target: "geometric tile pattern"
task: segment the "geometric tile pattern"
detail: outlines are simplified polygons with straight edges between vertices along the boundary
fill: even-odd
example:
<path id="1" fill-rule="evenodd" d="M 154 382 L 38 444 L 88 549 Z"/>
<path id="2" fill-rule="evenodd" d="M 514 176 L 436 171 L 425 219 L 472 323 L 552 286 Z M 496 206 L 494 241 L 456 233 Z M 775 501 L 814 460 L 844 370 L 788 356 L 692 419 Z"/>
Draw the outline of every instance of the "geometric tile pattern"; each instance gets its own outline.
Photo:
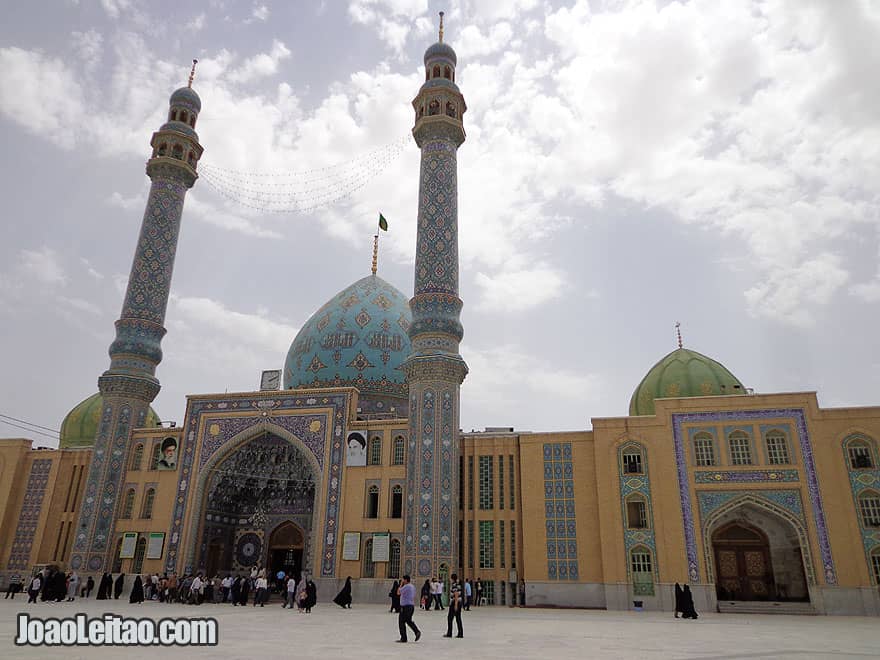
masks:
<path id="1" fill-rule="evenodd" d="M 652 564 L 655 582 L 659 580 L 659 572 L 656 549 L 650 482 L 647 460 L 647 452 L 643 446 L 634 442 L 628 442 L 618 449 L 618 463 L 621 507 L 624 533 L 625 559 L 629 581 L 633 584 L 634 595 L 654 595 L 653 584 L 649 585 L 633 582 L 632 568 L 630 558 L 631 553 L 635 547 L 644 547 L 649 549 L 653 560 Z M 645 502 L 647 527 L 640 529 L 630 529 L 628 523 L 627 500 L 632 495 L 641 496 Z M 624 473 L 623 455 L 627 449 L 637 449 L 642 455 L 642 474 L 637 474 Z"/>
<path id="2" fill-rule="evenodd" d="M 769 419 L 788 418 L 794 421 L 803 463 L 812 516 L 816 530 L 824 581 L 828 585 L 837 585 L 837 578 L 812 449 L 803 408 L 713 412 L 674 413 L 672 417 L 674 449 L 676 458 L 689 581 L 700 582 L 700 567 L 697 554 L 696 533 L 688 466 L 685 456 L 683 424 L 739 423 L 760 421 Z"/>
<path id="3" fill-rule="evenodd" d="M 797 470 L 787 470 L 759 470 L 737 471 L 698 471 L 694 472 L 695 483 L 701 484 L 730 483 L 773 482 L 799 482 L 799 474 Z"/>
<path id="4" fill-rule="evenodd" d="M 872 559 L 872 553 L 880 547 L 880 529 L 864 527 L 858 499 L 862 492 L 868 490 L 880 494 L 880 472 L 878 458 L 877 446 L 874 440 L 862 434 L 852 434 L 844 439 L 842 445 L 845 464 L 848 470 L 850 484 L 855 510 L 855 514 L 858 521 L 868 568 L 868 573 L 873 576 Z M 871 457 L 872 469 L 853 468 L 848 451 L 848 445 L 854 441 L 859 441 L 867 444 Z"/>
<path id="5" fill-rule="evenodd" d="M 28 568 L 32 546 L 38 523 L 49 474 L 52 464 L 52 459 L 35 459 L 32 464 L 18 521 L 9 560 L 7 566 L 8 570 L 24 570 Z"/>
<path id="6" fill-rule="evenodd" d="M 548 574 L 548 580 L 579 580 L 575 495 L 571 443 L 543 443 L 545 525 Z"/>

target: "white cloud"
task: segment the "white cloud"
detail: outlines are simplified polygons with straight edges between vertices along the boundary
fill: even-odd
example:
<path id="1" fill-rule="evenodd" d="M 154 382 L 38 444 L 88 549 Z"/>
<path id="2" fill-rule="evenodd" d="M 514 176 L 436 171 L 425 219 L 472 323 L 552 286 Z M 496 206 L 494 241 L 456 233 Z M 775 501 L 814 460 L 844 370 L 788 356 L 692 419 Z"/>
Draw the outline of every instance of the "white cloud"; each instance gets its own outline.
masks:
<path id="1" fill-rule="evenodd" d="M 103 55 L 103 38 L 102 34 L 93 29 L 84 32 L 76 31 L 71 32 L 71 42 L 75 53 L 82 61 L 87 71 L 93 70 L 100 61 Z"/>
<path id="2" fill-rule="evenodd" d="M 186 212 L 202 222 L 231 231 L 256 238 L 265 238 L 274 239 L 281 238 L 281 234 L 276 231 L 260 227 L 258 219 L 249 219 L 237 208 L 234 212 L 216 207 L 212 203 L 203 201 L 191 192 L 186 201 Z"/>
<path id="3" fill-rule="evenodd" d="M 270 15 L 270 11 L 266 5 L 259 5 L 255 6 L 252 12 L 252 16 L 258 20 L 262 21 L 266 21 Z"/>
<path id="4" fill-rule="evenodd" d="M 67 284 L 68 277 L 56 251 L 45 246 L 37 250 L 21 250 L 19 257 L 19 265 L 21 273 L 27 278 L 39 283 L 50 286 L 63 286 Z"/>
<path id="5" fill-rule="evenodd" d="M 80 262 L 85 268 L 90 277 L 96 280 L 100 280 L 104 279 L 104 275 L 95 269 L 89 260 L 81 256 Z"/>
<path id="6" fill-rule="evenodd" d="M 380 41 L 400 58 L 408 37 L 412 34 L 422 34 L 427 26 L 423 16 L 427 9 L 427 0 L 352 0 L 349 4 L 348 11 L 349 15 L 354 22 L 375 27 Z"/>
<path id="7" fill-rule="evenodd" d="M 556 270 L 544 264 L 537 264 L 518 270 L 509 270 L 505 269 L 491 275 L 480 272 L 476 273 L 476 282 L 481 291 L 481 297 L 478 304 L 482 312 L 519 312 L 527 310 L 561 296 L 564 283 L 562 275 Z"/>
<path id="8" fill-rule="evenodd" d="M 455 47 L 457 56 L 463 61 L 488 55 L 498 52 L 508 45 L 513 35 L 513 30 L 508 22 L 501 22 L 493 25 L 485 35 L 477 25 L 466 25 L 456 37 Z"/>
<path id="9" fill-rule="evenodd" d="M 96 316 L 100 316 L 104 313 L 101 308 L 94 304 L 81 298 L 75 297 L 65 297 L 59 296 L 58 300 L 68 306 L 77 311 L 81 311 Z"/>
<path id="10" fill-rule="evenodd" d="M 202 30 L 205 24 L 206 18 L 206 14 L 202 12 L 189 21 L 186 25 L 187 30 L 197 32 Z"/>
<path id="11" fill-rule="evenodd" d="M 291 51 L 280 41 L 274 39 L 271 52 L 258 54 L 244 61 L 241 66 L 229 72 L 228 79 L 238 83 L 246 83 L 278 73 L 279 63 L 291 56 Z"/>
<path id="12" fill-rule="evenodd" d="M 119 18 L 120 14 L 131 7 L 131 0 L 100 0 L 100 3 L 107 15 L 114 19 Z"/>

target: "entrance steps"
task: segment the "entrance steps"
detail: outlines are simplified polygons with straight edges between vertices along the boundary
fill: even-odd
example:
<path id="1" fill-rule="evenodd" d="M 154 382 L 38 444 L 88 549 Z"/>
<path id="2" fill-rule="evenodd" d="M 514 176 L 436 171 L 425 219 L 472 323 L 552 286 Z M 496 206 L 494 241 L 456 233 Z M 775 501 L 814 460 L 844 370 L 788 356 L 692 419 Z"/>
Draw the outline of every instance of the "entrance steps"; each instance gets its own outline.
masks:
<path id="1" fill-rule="evenodd" d="M 816 611 L 810 603 L 806 602 L 751 601 L 722 601 L 718 600 L 718 613 L 766 614 L 805 615 L 817 615 Z"/>

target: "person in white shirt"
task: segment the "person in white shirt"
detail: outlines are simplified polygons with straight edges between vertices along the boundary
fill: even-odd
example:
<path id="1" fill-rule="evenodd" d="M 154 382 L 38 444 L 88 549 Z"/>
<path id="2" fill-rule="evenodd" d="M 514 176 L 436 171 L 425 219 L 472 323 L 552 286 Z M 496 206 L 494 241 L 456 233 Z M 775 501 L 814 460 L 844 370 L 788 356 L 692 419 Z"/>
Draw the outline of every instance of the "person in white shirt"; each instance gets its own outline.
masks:
<path id="1" fill-rule="evenodd" d="M 222 602 L 224 603 L 228 602 L 230 595 L 230 589 L 232 585 L 233 581 L 231 575 L 227 575 L 222 581 L 221 586 Z"/>
<path id="2" fill-rule="evenodd" d="M 288 579 L 286 585 L 287 597 L 285 602 L 282 606 L 283 608 L 288 607 L 292 609 L 294 608 L 295 601 L 296 587 L 296 581 L 292 575 Z"/>
<path id="3" fill-rule="evenodd" d="M 253 606 L 259 605 L 263 608 L 268 595 L 268 582 L 264 575 L 261 573 L 259 577 L 257 578 L 255 583 L 256 591 Z"/>
<path id="4" fill-rule="evenodd" d="M 200 605 L 202 602 L 202 597 L 203 583 L 200 575 L 196 575 L 193 579 L 191 585 L 191 592 L 192 602 L 197 605 Z"/>

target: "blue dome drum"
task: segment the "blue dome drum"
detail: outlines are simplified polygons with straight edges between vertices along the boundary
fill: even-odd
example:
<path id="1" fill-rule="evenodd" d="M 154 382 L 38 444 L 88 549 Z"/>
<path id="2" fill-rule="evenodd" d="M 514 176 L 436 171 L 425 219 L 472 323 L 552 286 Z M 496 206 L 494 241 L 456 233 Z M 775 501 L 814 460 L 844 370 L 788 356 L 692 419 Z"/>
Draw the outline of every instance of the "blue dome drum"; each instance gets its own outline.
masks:
<path id="1" fill-rule="evenodd" d="M 407 297 L 392 285 L 375 275 L 369 275 L 349 286 L 321 307 L 303 326 L 293 341 L 286 358 L 284 372 L 284 389 L 352 386 L 359 390 L 359 407 L 362 414 L 391 413 L 400 418 L 408 415 L 408 391 L 401 365 L 412 349 L 408 333 L 412 320 Z"/>

